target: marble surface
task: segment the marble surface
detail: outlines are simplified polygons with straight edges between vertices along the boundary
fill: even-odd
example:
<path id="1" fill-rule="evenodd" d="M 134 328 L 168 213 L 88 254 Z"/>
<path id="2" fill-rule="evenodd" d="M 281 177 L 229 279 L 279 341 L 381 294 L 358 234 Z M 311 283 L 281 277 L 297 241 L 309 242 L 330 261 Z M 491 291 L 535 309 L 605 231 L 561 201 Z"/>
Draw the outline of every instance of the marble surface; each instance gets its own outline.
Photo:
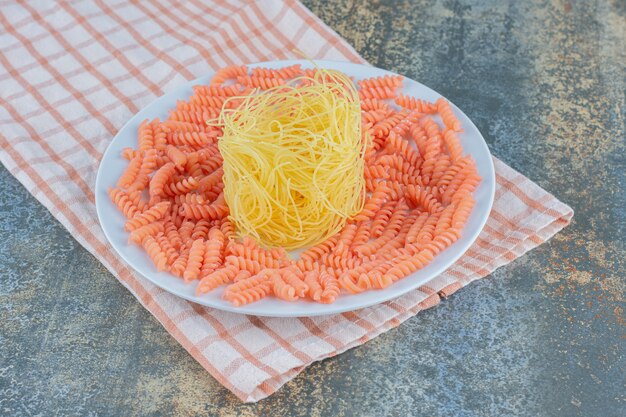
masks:
<path id="1" fill-rule="evenodd" d="M 572 225 L 535 250 L 363 346 L 311 366 L 271 397 L 256 404 L 243 404 L 202 369 L 157 322 L 4 168 L 0 168 L 0 415 L 82 415 L 357 416 L 626 416 L 625 226 L 625 81 L 626 3 L 619 1 L 396 1 L 304 0 L 305 5 L 345 38 L 372 64 L 414 78 L 447 96 L 474 120 L 488 142 L 491 152 L 572 206 L 576 212 Z"/>

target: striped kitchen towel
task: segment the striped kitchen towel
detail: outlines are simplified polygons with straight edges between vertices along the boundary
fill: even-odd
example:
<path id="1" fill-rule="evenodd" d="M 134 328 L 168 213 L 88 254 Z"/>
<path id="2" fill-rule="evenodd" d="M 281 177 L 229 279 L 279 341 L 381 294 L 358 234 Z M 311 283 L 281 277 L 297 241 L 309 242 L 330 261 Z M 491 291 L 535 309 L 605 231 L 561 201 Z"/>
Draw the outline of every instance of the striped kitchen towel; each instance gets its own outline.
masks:
<path id="1" fill-rule="evenodd" d="M 71 232 L 73 236 L 112 272 L 212 376 L 244 401 L 256 401 L 270 395 L 312 362 L 333 356 L 381 334 L 476 279 L 483 277 L 545 241 L 569 223 L 574 212 L 546 191 L 496 159 L 497 187 L 494 207 L 486 227 L 472 248 L 450 269 L 420 289 L 380 305 L 348 313 L 311 318 L 261 318 L 228 313 L 193 304 L 167 293 L 138 276 L 114 254 L 99 226 L 94 205 L 94 184 L 99 161 L 114 135 L 133 114 L 159 96 L 181 84 L 225 65 L 294 58 L 296 49 L 313 58 L 365 62 L 348 44 L 297 1 L 221 1 L 191 0 L 186 2 L 123 0 L 116 1 L 37 2 L 15 1 L 0 2 L 0 118 L 1 162 Z"/>

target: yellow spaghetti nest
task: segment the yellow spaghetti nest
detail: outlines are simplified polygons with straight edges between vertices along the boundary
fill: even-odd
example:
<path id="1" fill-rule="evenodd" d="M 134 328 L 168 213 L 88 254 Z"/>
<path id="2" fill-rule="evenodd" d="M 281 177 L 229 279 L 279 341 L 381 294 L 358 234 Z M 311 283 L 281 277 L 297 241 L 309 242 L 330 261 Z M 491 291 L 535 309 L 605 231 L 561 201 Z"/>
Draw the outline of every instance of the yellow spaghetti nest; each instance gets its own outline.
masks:
<path id="1" fill-rule="evenodd" d="M 347 219 L 362 211 L 365 196 L 364 183 L 364 153 L 366 144 L 361 135 L 361 113 L 358 93 L 352 81 L 344 73 L 328 70 L 318 70 L 314 78 L 298 78 L 293 83 L 243 97 L 243 102 L 235 109 L 224 109 L 220 117 L 225 131 L 218 144 L 223 158 L 224 195 L 230 209 L 231 220 L 236 224 L 239 234 L 252 236 L 265 246 L 294 249 L 318 243 L 341 230 Z"/>

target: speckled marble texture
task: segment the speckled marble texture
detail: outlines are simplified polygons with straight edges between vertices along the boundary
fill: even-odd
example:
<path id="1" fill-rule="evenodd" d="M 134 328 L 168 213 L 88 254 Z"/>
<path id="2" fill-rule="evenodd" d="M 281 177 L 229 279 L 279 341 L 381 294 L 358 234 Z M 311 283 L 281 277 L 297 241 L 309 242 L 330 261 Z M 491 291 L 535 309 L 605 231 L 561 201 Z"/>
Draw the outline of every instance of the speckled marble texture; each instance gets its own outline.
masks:
<path id="1" fill-rule="evenodd" d="M 626 416 L 625 221 L 625 84 L 626 3 L 622 1 L 374 1 L 370 2 L 305 0 L 305 4 L 346 39 L 372 64 L 412 77 L 446 95 L 473 119 L 487 140 L 493 153 L 575 208 L 574 223 L 545 245 L 389 332 L 354 350 L 313 365 L 273 396 L 256 404 L 243 404 L 205 372 L 92 256 L 86 252 L 4 168 L 0 169 L 0 415 L 82 415 L 357 416 Z"/>

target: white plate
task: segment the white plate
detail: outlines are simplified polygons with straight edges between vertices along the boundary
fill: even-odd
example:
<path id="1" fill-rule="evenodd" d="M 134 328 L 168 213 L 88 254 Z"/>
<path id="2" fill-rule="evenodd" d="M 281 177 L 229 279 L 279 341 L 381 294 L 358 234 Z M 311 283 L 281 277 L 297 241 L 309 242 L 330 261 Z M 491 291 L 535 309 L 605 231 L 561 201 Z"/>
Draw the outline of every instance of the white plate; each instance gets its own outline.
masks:
<path id="1" fill-rule="evenodd" d="M 142 248 L 127 243 L 128 235 L 123 228 L 125 219 L 108 197 L 107 188 L 115 185 L 128 162 L 119 155 L 123 147 L 137 147 L 137 129 L 142 120 L 157 118 L 165 119 L 178 100 L 186 100 L 192 93 L 192 85 L 209 83 L 212 73 L 187 83 L 157 99 L 134 116 L 117 134 L 103 156 L 96 180 L 96 208 L 101 225 L 109 241 L 122 258 L 141 275 L 156 285 L 173 294 L 205 306 L 238 313 L 262 316 L 287 317 L 300 317 L 339 313 L 367 307 L 398 297 L 428 282 L 451 266 L 473 243 L 481 231 L 491 210 L 495 189 L 495 173 L 490 153 L 482 135 L 468 117 L 456 107 L 452 106 L 465 131 L 459 135 L 464 150 L 474 158 L 482 181 L 474 194 L 476 203 L 460 239 L 436 257 L 428 266 L 382 290 L 374 290 L 355 295 L 342 295 L 332 304 L 321 304 L 307 301 L 287 302 L 270 297 L 243 307 L 236 308 L 221 298 L 223 288 L 199 297 L 194 294 L 197 283 L 186 284 L 180 279 L 166 272 L 158 272 Z M 340 70 L 356 79 L 395 74 L 385 70 L 358 64 L 327 61 L 315 61 L 321 67 Z M 405 79 L 403 93 L 434 102 L 441 95 L 431 89 L 413 80 Z M 300 63 L 304 68 L 312 66 L 310 62 L 303 60 L 288 60 L 259 63 L 250 65 L 277 68 Z"/>

